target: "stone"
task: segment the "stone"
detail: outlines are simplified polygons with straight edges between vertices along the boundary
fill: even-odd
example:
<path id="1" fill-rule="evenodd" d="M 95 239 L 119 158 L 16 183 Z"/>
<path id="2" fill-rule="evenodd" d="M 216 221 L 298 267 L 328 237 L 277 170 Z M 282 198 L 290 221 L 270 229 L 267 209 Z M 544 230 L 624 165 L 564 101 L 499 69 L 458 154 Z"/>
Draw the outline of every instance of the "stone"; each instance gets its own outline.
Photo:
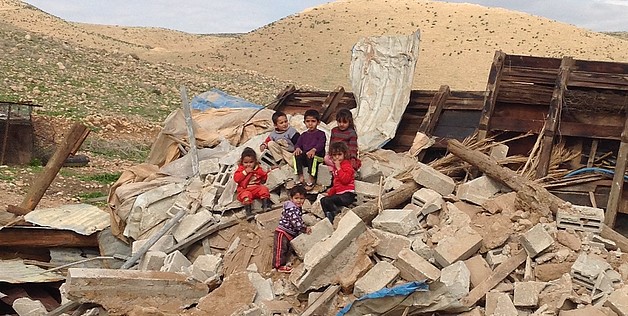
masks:
<path id="1" fill-rule="evenodd" d="M 211 277 L 214 275 L 222 275 L 222 264 L 223 262 L 221 257 L 215 255 L 208 254 L 204 255 L 201 255 L 196 258 L 193 264 L 193 267 L 202 271 L 207 277 Z"/>
<path id="2" fill-rule="evenodd" d="M 450 236 L 440 241 L 434 249 L 434 257 L 437 263 L 443 267 L 445 267 L 459 260 L 465 260 L 477 252 L 482 243 L 482 237 L 473 229 L 467 226 L 455 232 L 453 236 Z"/>
<path id="3" fill-rule="evenodd" d="M 277 228 L 279 220 L 280 220 L 283 209 L 282 208 L 274 210 L 268 212 L 257 214 L 255 215 L 255 219 L 258 225 L 262 228 L 268 231 L 273 231 Z"/>
<path id="4" fill-rule="evenodd" d="M 421 213 L 426 215 L 437 211 L 441 209 L 444 201 L 441 195 L 437 192 L 433 190 L 426 188 L 421 188 L 413 194 L 411 199 L 411 203 L 420 207 Z"/>
<path id="5" fill-rule="evenodd" d="M 324 187 L 324 188 L 331 187 L 332 185 L 332 175 L 330 169 L 326 167 L 320 167 L 322 168 L 318 168 L 317 178 L 316 179 L 316 183 Z"/>
<path id="6" fill-rule="evenodd" d="M 616 313 L 620 316 L 628 316 L 628 286 L 623 286 L 623 287 L 615 291 L 608 296 L 607 300 L 604 304 L 605 307 L 609 307 L 612 311 Z"/>
<path id="7" fill-rule="evenodd" d="M 444 196 L 451 194 L 455 188 L 455 183 L 452 178 L 444 174 L 429 166 L 422 163 L 418 163 L 420 168 L 413 170 L 411 174 L 413 178 L 416 183 L 422 186 L 433 190 Z"/>
<path id="8" fill-rule="evenodd" d="M 559 312 L 559 316 L 610 316 L 606 313 L 605 313 L 598 308 L 594 306 L 587 306 L 583 308 L 574 309 L 570 310 L 562 310 Z"/>
<path id="9" fill-rule="evenodd" d="M 501 160 L 505 159 L 507 156 L 509 148 L 510 147 L 504 144 L 497 144 L 492 147 L 491 147 L 490 151 L 489 156 L 499 162 Z"/>
<path id="10" fill-rule="evenodd" d="M 369 197 L 378 197 L 380 194 L 380 188 L 378 184 L 355 180 L 355 191 Z"/>
<path id="11" fill-rule="evenodd" d="M 510 297 L 507 293 L 499 292 L 488 292 L 486 295 L 486 303 L 485 314 L 488 315 L 510 316 L 515 315 L 519 315 Z"/>
<path id="12" fill-rule="evenodd" d="M 355 283 L 353 292 L 354 296 L 359 297 L 363 296 L 363 295 L 377 291 L 392 283 L 398 276 L 400 272 L 395 266 L 385 261 L 379 261 L 377 264 Z"/>
<path id="13" fill-rule="evenodd" d="M 538 297 L 540 293 L 545 287 L 547 283 L 541 282 L 536 282 L 530 281 L 528 282 L 515 282 L 514 291 L 514 298 L 513 302 L 516 307 L 522 307 L 527 308 L 538 307 Z"/>
<path id="14" fill-rule="evenodd" d="M 449 293 L 454 299 L 460 299 L 464 297 L 469 294 L 470 284 L 470 272 L 466 265 L 465 265 L 463 261 L 457 261 L 441 270 L 440 278 L 440 282 L 444 283 L 448 287 Z"/>
<path id="15" fill-rule="evenodd" d="M 484 316 L 484 313 L 482 312 L 480 307 L 475 307 L 475 308 L 469 311 L 458 314 L 458 316 Z"/>
<path id="16" fill-rule="evenodd" d="M 476 287 L 485 280 L 491 275 L 492 271 L 485 259 L 480 255 L 476 255 L 464 261 L 465 264 L 470 272 L 470 281 L 472 286 Z"/>
<path id="17" fill-rule="evenodd" d="M 482 176 L 477 178 L 459 185 L 457 189 L 456 196 L 461 199 L 475 204 L 477 205 L 481 205 L 494 195 L 499 192 L 501 185 L 496 181 L 486 176 Z"/>
<path id="18" fill-rule="evenodd" d="M 271 300 L 267 300 L 269 301 L 264 301 L 260 303 L 263 311 L 263 315 L 272 315 L 277 314 L 284 315 L 288 315 L 292 309 L 292 304 L 287 301 Z"/>
<path id="19" fill-rule="evenodd" d="M 509 192 L 511 193 L 502 194 L 491 198 L 481 205 L 481 206 L 492 214 L 501 213 L 508 214 L 515 213 L 516 210 L 515 207 L 516 192 Z"/>
<path id="20" fill-rule="evenodd" d="M 418 254 L 426 260 L 429 261 L 433 261 L 434 259 L 434 250 L 425 244 L 420 236 L 419 236 L 412 239 L 412 243 L 411 248 L 414 252 Z"/>
<path id="21" fill-rule="evenodd" d="M 167 255 L 164 251 L 148 251 L 140 260 L 139 266 L 139 270 L 144 271 L 160 271 L 163 266 L 165 259 Z"/>
<path id="22" fill-rule="evenodd" d="M 418 230 L 419 224 L 416 213 L 412 210 L 402 209 L 386 209 L 379 213 L 372 222 L 373 229 L 375 228 L 392 233 L 404 236 L 408 236 L 409 234 Z"/>
<path id="23" fill-rule="evenodd" d="M 533 258 L 552 245 L 554 241 L 551 235 L 544 228 L 542 223 L 539 223 L 522 235 L 521 239 L 521 243 L 524 248 L 530 257 Z"/>
<path id="24" fill-rule="evenodd" d="M 538 265 L 534 268 L 534 274 L 537 280 L 540 281 L 546 282 L 558 279 L 565 273 L 570 273 L 571 267 L 573 263 L 569 262 L 562 263 L 549 263 Z"/>
<path id="25" fill-rule="evenodd" d="M 305 255 L 314 245 L 322 240 L 331 236 L 334 230 L 332 225 L 327 218 L 319 221 L 313 226 L 311 226 L 311 234 L 301 234 L 295 238 L 290 241 L 291 244 L 296 253 L 299 258 L 303 259 Z"/>
<path id="26" fill-rule="evenodd" d="M 580 239 L 575 235 L 568 232 L 564 230 L 560 230 L 556 232 L 556 240 L 560 243 L 569 248 L 577 252 L 580 251 L 581 247 L 582 244 Z"/>
<path id="27" fill-rule="evenodd" d="M 275 298 L 272 286 L 272 280 L 263 278 L 259 273 L 253 272 L 249 272 L 248 277 L 251 283 L 255 289 L 257 293 L 255 296 L 253 303 L 258 304 L 264 301 L 271 301 L 275 299 Z"/>
<path id="28" fill-rule="evenodd" d="M 371 231 L 379 241 L 375 248 L 375 252 L 380 255 L 386 257 L 393 259 L 396 259 L 400 251 L 405 248 L 410 248 L 412 244 L 412 240 L 407 237 L 391 233 L 377 229 L 372 229 Z"/>
<path id="29" fill-rule="evenodd" d="M 384 186 L 383 184 L 384 191 L 388 192 L 397 189 L 403 185 L 403 182 L 393 177 L 387 177 L 384 181 Z"/>
<path id="30" fill-rule="evenodd" d="M 422 257 L 413 251 L 407 248 L 403 248 L 398 254 L 398 258 L 393 261 L 393 265 L 399 269 L 402 278 L 408 281 L 425 281 L 423 280 L 434 281 L 440 278 L 440 270 L 434 266 Z"/>
<path id="31" fill-rule="evenodd" d="M 269 189 L 270 191 L 274 190 L 285 183 L 289 179 L 293 178 L 295 176 L 291 165 L 286 164 L 279 168 L 274 169 L 269 172 L 267 176 L 267 180 L 265 184 Z"/>
<path id="32" fill-rule="evenodd" d="M 497 249 L 493 249 L 488 251 L 486 255 L 486 260 L 489 265 L 490 269 L 495 269 L 498 265 L 502 263 L 508 259 L 508 256 L 504 253 L 504 249 L 503 248 L 499 248 Z"/>
<path id="33" fill-rule="evenodd" d="M 22 297 L 14 300 L 12 306 L 16 313 L 20 316 L 30 316 L 45 315 L 48 313 L 45 307 L 41 302 L 37 300 L 33 300 L 27 297 Z"/>

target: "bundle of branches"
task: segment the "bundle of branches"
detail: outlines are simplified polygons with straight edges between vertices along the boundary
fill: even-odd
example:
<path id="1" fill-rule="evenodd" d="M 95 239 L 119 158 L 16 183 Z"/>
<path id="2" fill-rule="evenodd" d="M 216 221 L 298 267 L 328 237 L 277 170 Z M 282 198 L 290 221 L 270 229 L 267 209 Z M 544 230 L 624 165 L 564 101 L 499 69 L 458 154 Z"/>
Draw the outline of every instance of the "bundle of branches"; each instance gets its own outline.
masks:
<path id="1" fill-rule="evenodd" d="M 565 163 L 581 157 L 581 151 L 568 148 L 561 141 L 561 143 L 554 145 L 552 149 L 547 176 L 535 181 L 544 183 L 552 181 L 563 177 L 572 170 L 561 168 Z M 538 167 L 539 157 L 538 155 L 531 155 L 530 164 L 529 162 L 528 168 L 523 168 L 518 171 L 520 174 L 529 179 L 535 179 L 536 168 Z"/>

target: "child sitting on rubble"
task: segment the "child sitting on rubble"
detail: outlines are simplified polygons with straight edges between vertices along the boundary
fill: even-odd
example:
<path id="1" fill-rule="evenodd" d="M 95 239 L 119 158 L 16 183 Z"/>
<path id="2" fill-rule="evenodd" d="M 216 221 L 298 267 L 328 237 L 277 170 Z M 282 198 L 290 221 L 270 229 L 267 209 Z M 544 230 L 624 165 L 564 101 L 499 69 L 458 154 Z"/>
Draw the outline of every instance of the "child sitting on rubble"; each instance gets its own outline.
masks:
<path id="1" fill-rule="evenodd" d="M 326 137 L 325 133 L 317 128 L 321 119 L 320 114 L 317 110 L 309 109 L 304 113 L 304 120 L 307 130 L 302 133 L 295 144 L 294 159 L 295 172 L 299 177 L 299 183 L 305 183 L 306 190 L 311 190 L 314 186 L 317 174 L 317 167 L 319 163 L 323 161 L 325 154 Z M 305 166 L 309 172 L 306 179 L 303 170 Z"/>
<path id="2" fill-rule="evenodd" d="M 276 111 L 271 117 L 274 125 L 274 131 L 270 133 L 270 134 L 260 146 L 260 151 L 269 150 L 275 161 L 281 161 L 283 158 L 288 164 L 292 163 L 292 159 L 296 144 L 300 135 L 294 128 L 289 125 L 289 122 L 286 114 L 280 111 Z"/>
<path id="3" fill-rule="evenodd" d="M 291 248 L 290 241 L 304 231 L 307 235 L 311 233 L 311 228 L 305 225 L 302 218 L 302 206 L 305 200 L 306 190 L 302 185 L 298 185 L 289 190 L 290 200 L 285 202 L 279 223 L 274 233 L 273 255 L 272 262 L 273 266 L 277 271 L 289 273 L 292 269 L 286 265 Z"/>
<path id="4" fill-rule="evenodd" d="M 358 158 L 358 138 L 352 114 L 348 109 L 342 108 L 337 112 L 336 117 L 337 126 L 331 129 L 330 144 L 336 142 L 343 142 L 347 144 L 348 150 L 348 154 L 346 158 L 351 162 L 353 169 L 357 171 L 361 166 L 361 162 Z M 325 156 L 325 164 L 329 166 L 332 170 L 334 167 L 334 162 L 329 154 Z"/>
<path id="5" fill-rule="evenodd" d="M 262 199 L 262 207 L 264 211 L 267 211 L 271 206 L 269 189 L 263 185 L 267 179 L 267 172 L 262 169 L 258 161 L 256 152 L 251 147 L 246 147 L 242 152 L 238 168 L 234 174 L 234 180 L 237 184 L 237 199 L 245 206 L 246 214 L 251 216 L 252 212 L 252 204 L 255 199 Z"/>
<path id="6" fill-rule="evenodd" d="M 348 146 L 343 142 L 335 142 L 330 145 L 329 151 L 334 165 L 332 169 L 333 182 L 332 186 L 320 201 L 324 214 L 333 225 L 334 217 L 339 213 L 340 207 L 351 205 L 356 200 L 355 186 L 355 178 L 354 180 L 355 171 L 348 158 Z"/>

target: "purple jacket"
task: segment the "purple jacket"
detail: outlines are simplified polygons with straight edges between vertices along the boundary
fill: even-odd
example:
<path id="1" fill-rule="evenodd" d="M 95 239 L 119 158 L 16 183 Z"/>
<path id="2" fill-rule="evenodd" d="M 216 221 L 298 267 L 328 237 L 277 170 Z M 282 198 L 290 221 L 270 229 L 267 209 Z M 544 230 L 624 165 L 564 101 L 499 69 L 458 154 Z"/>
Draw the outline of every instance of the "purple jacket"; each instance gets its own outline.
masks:
<path id="1" fill-rule="evenodd" d="M 287 233 L 293 236 L 297 236 L 302 232 L 306 230 L 306 226 L 303 221 L 302 216 L 302 209 L 296 205 L 291 201 L 286 201 L 284 204 L 284 208 L 279 222 L 278 227 Z"/>
<path id="2" fill-rule="evenodd" d="M 322 131 L 318 129 L 312 131 L 307 130 L 301 134 L 296 143 L 294 148 L 300 148 L 304 153 L 312 149 L 312 148 L 316 148 L 316 156 L 323 157 L 325 156 L 326 134 Z"/>

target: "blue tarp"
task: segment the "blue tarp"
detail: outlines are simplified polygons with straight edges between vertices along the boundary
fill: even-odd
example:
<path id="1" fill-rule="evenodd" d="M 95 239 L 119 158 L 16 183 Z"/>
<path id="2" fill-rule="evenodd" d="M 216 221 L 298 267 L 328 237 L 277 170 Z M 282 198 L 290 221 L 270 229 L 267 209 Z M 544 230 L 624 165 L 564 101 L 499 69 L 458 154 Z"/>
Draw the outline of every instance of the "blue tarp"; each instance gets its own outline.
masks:
<path id="1" fill-rule="evenodd" d="M 249 102 L 249 101 L 236 97 L 230 95 L 218 89 L 214 88 L 209 91 L 200 94 L 194 97 L 191 101 L 191 108 L 202 111 L 212 108 L 212 109 L 229 108 L 248 108 L 261 109 L 263 106 Z"/>
<path id="2" fill-rule="evenodd" d="M 367 294 L 357 299 L 356 301 L 360 301 L 368 299 L 374 299 L 386 297 L 399 296 L 407 296 L 417 291 L 428 291 L 429 286 L 424 282 L 413 281 L 408 283 L 401 284 L 391 288 L 385 288 L 375 292 Z M 352 306 L 355 301 L 346 306 L 337 313 L 337 316 L 343 316 L 350 310 Z"/>

